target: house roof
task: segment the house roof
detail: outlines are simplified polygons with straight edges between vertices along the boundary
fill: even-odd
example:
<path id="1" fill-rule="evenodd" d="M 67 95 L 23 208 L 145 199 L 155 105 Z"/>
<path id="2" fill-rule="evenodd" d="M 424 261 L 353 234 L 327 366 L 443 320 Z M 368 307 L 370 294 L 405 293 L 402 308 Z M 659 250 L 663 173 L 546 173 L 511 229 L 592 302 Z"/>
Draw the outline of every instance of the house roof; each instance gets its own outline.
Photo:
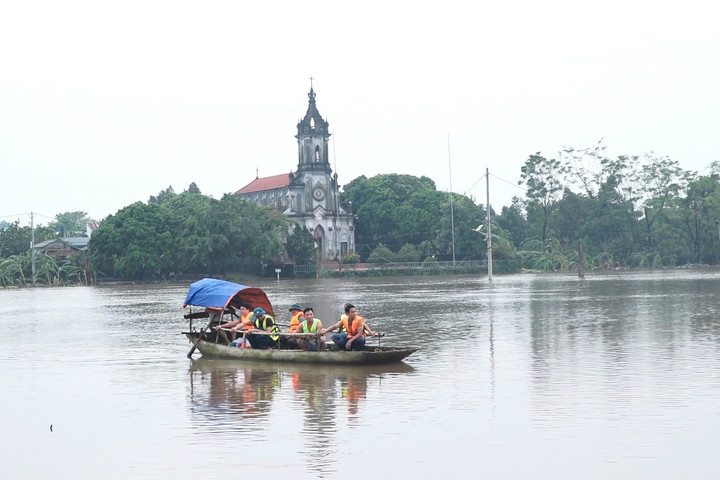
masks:
<path id="1" fill-rule="evenodd" d="M 88 243 L 90 239 L 89 237 L 68 237 L 64 238 L 60 238 L 54 239 L 39 243 L 35 245 L 35 249 L 42 249 L 54 243 L 59 242 L 64 244 L 72 248 L 80 250 L 87 248 Z"/>
<path id="2" fill-rule="evenodd" d="M 270 190 L 287 187 L 290 183 L 290 177 L 294 175 L 292 173 L 288 174 L 283 174 L 261 178 L 257 178 L 236 192 L 234 194 L 244 194 L 253 193 L 261 191 Z"/>

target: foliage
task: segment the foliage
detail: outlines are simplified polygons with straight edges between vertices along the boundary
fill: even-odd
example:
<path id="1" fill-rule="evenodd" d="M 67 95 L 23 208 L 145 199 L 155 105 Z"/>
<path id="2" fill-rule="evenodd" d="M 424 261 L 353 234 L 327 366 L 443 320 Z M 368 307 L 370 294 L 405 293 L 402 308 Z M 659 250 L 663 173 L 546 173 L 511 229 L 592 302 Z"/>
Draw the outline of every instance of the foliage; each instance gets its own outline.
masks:
<path id="1" fill-rule="evenodd" d="M 367 261 L 370 263 L 387 263 L 396 261 L 396 255 L 388 247 L 381 243 L 374 249 L 369 256 Z"/>
<path id="2" fill-rule="evenodd" d="M 68 212 L 57 214 L 54 221 L 49 224 L 48 227 L 51 231 L 57 232 L 58 237 L 73 237 L 86 236 L 87 230 L 87 224 L 90 220 L 87 213 L 83 211 L 77 211 L 73 212 Z"/>
<path id="3" fill-rule="evenodd" d="M 360 255 L 354 252 L 350 252 L 342 257 L 341 262 L 344 264 L 356 264 L 360 262 Z"/>
<path id="4" fill-rule="evenodd" d="M 420 253 L 417 247 L 411 244 L 404 244 L 398 251 L 395 256 L 397 262 L 416 262 L 420 260 Z"/>
<path id="5" fill-rule="evenodd" d="M 19 221 L 15 221 L 2 230 L 0 230 L 0 259 L 27 253 L 30 247 L 32 235 L 32 230 L 30 226 L 20 227 Z M 52 228 L 41 226 L 36 226 L 34 234 L 36 244 L 55 238 L 56 235 Z"/>
<path id="6" fill-rule="evenodd" d="M 311 232 L 297 223 L 292 228 L 292 230 L 287 239 L 287 250 L 288 256 L 298 264 L 311 263 L 315 255 L 315 242 Z"/>
<path id="7" fill-rule="evenodd" d="M 240 267 L 245 260 L 254 265 L 284 257 L 290 223 L 289 219 L 266 208 L 259 207 L 237 196 L 229 194 L 218 200 L 194 192 L 192 184 L 188 191 L 175 195 L 167 191 L 161 192 L 162 201 L 137 202 L 106 218 L 99 229 L 94 233 L 90 243 L 90 259 L 97 272 L 106 276 L 140 280 L 172 274 L 222 274 Z"/>

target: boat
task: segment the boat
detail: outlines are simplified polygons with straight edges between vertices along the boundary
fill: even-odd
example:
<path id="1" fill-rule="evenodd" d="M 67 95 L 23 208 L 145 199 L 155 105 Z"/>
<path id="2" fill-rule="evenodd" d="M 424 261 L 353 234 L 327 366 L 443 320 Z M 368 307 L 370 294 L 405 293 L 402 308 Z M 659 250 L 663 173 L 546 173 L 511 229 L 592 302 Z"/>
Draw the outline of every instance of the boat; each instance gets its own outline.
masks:
<path id="1" fill-rule="evenodd" d="M 190 312 L 183 317 L 189 321 L 189 329 L 183 333 L 193 345 L 188 355 L 190 359 L 196 349 L 204 356 L 220 358 L 268 362 L 283 362 L 348 365 L 353 364 L 380 364 L 398 362 L 417 351 L 418 347 L 408 346 L 394 346 L 366 345 L 363 350 L 348 351 L 339 349 L 329 342 L 326 352 L 305 351 L 301 349 L 288 347 L 267 349 L 240 348 L 219 343 L 218 332 L 211 328 L 220 322 L 224 322 L 223 318 L 233 315 L 234 308 L 238 308 L 242 304 L 250 304 L 253 308 L 260 307 L 274 317 L 272 305 L 265 292 L 256 287 L 250 287 L 219 279 L 205 278 L 190 285 L 183 307 L 190 307 Z M 193 320 L 212 318 L 201 331 L 193 327 Z M 218 321 L 208 314 L 208 309 L 224 312 Z M 199 308 L 200 311 L 193 312 L 193 308 Z"/>

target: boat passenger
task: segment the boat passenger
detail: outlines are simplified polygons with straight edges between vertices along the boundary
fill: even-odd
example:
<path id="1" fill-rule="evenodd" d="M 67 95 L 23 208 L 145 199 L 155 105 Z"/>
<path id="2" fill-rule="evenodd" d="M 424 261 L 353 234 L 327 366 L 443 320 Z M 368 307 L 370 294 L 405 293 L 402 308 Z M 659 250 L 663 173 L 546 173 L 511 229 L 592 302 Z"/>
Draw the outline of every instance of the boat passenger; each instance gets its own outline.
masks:
<path id="1" fill-rule="evenodd" d="M 298 326 L 303 320 L 303 312 L 302 307 L 296 303 L 290 306 L 289 310 L 292 316 L 290 323 L 289 333 L 293 334 L 297 331 Z M 292 336 L 287 336 L 283 335 L 281 338 L 281 344 L 289 348 L 297 348 L 297 343 L 296 338 Z"/>
<path id="2" fill-rule="evenodd" d="M 253 312 L 249 304 L 242 304 L 240 308 L 240 315 L 241 321 L 235 325 L 230 329 L 231 343 L 235 346 L 239 346 L 243 348 L 250 348 L 250 344 L 244 336 L 244 332 L 253 328 Z M 240 337 L 237 336 L 240 331 Z"/>
<path id="3" fill-rule="evenodd" d="M 344 306 L 345 313 L 337 323 L 321 331 L 321 335 L 344 328 L 345 332 L 339 333 L 332 336 L 332 340 L 339 348 L 347 350 L 363 350 L 365 345 L 365 335 L 375 336 L 376 332 L 372 331 L 367 326 L 363 317 L 357 314 L 356 307 L 349 303 Z"/>
<path id="4" fill-rule="evenodd" d="M 230 321 L 216 326 L 214 328 L 227 344 L 228 344 L 235 340 L 237 335 L 237 327 L 242 323 L 248 320 L 252 315 L 249 306 L 245 304 L 243 304 L 239 307 L 240 313 L 239 317 L 232 306 L 227 308 L 231 311 L 231 318 L 236 317 Z M 226 332 L 226 328 L 230 330 L 230 336 L 229 338 Z"/>
<path id="5" fill-rule="evenodd" d="M 326 350 L 326 342 L 324 336 L 319 335 L 323 328 L 320 319 L 314 318 L 314 310 L 309 307 L 304 309 L 303 314 L 304 320 L 299 324 L 295 333 L 300 334 L 304 333 L 308 336 L 296 336 L 297 345 L 304 350 L 315 351 L 320 351 L 322 352 Z"/>
<path id="6" fill-rule="evenodd" d="M 262 307 L 256 307 L 253 312 L 253 328 L 247 331 L 247 338 L 253 349 L 269 349 L 273 347 L 279 339 L 279 329 L 275 323 L 274 318 L 268 314 Z M 262 333 L 261 335 L 260 332 L 267 332 L 268 334 Z"/>

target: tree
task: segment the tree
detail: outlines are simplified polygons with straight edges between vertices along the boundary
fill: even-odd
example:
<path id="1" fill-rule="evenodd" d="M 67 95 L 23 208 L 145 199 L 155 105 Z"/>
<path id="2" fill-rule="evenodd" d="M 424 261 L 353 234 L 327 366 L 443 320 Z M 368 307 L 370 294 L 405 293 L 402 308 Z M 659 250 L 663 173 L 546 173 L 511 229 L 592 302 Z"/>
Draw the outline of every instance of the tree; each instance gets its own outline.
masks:
<path id="1" fill-rule="evenodd" d="M 174 239 L 171 229 L 172 221 L 172 213 L 163 205 L 152 203 L 146 205 L 141 202 L 137 202 L 104 219 L 101 227 L 95 231 L 89 245 L 91 261 L 97 271 L 112 276 L 116 274 L 123 278 L 143 280 L 162 272 L 166 272 L 171 265 Z"/>
<path id="2" fill-rule="evenodd" d="M 645 242 L 649 248 L 653 249 L 652 228 L 656 220 L 671 200 L 678 198 L 679 194 L 687 187 L 691 174 L 680 168 L 678 163 L 667 157 L 654 157 L 647 155 L 648 163 L 643 166 L 639 181 L 641 196 L 641 207 L 644 213 L 645 235 Z"/>
<path id="3" fill-rule="evenodd" d="M 547 230 L 551 215 L 555 212 L 556 204 L 563 190 L 562 179 L 567 170 L 560 161 L 543 157 L 539 152 L 530 156 L 521 169 L 521 179 L 520 184 L 525 184 L 527 190 L 528 210 L 539 212 L 541 224 L 539 237 L 544 244 L 548 234 Z"/>
<path id="4" fill-rule="evenodd" d="M 415 177 L 410 175 L 389 174 L 379 175 L 369 179 L 363 176 L 357 178 L 344 187 L 341 200 L 345 206 L 351 204 L 357 219 L 355 232 L 357 245 L 368 245 L 371 250 L 381 243 L 397 249 L 407 243 L 417 245 L 434 240 L 442 227 L 441 218 L 449 213 L 447 206 L 447 194 L 436 190 L 434 182 L 427 177 Z"/>
<path id="5" fill-rule="evenodd" d="M 68 212 L 57 214 L 54 222 L 49 223 L 48 228 L 56 232 L 59 237 L 73 237 L 86 236 L 87 230 L 87 223 L 91 220 L 85 211 L 76 211 L 74 212 Z"/>
<path id="6" fill-rule="evenodd" d="M 314 257 L 315 253 L 315 243 L 312 234 L 305 228 L 298 224 L 293 225 L 292 231 L 287 239 L 287 253 L 291 259 L 300 264 L 310 263 Z"/>
<path id="7" fill-rule="evenodd" d="M 172 186 L 168 186 L 166 189 L 159 192 L 157 196 L 150 196 L 148 202 L 149 203 L 163 204 L 168 202 L 173 199 L 176 195 Z"/>

